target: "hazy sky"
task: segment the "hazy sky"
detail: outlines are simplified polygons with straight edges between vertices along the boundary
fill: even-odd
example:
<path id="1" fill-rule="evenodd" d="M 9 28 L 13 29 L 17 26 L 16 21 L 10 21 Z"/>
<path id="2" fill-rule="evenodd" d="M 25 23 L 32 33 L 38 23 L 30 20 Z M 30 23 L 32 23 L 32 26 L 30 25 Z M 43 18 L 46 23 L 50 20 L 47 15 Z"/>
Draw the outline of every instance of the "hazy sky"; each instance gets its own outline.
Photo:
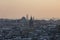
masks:
<path id="1" fill-rule="evenodd" d="M 26 15 L 27 13 L 30 17 L 31 15 L 34 16 L 36 18 L 40 18 L 38 19 L 43 18 L 50 18 L 55 17 L 56 18 L 60 18 L 60 0 L 0 0 L 0 18 L 21 18 L 21 17 Z"/>

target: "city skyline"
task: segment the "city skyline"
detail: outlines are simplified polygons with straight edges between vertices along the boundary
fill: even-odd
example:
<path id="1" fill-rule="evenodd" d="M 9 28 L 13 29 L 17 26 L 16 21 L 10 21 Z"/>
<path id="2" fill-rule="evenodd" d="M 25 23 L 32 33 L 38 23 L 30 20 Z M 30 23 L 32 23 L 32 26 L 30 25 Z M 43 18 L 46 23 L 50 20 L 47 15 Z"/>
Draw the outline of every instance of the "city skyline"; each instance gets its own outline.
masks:
<path id="1" fill-rule="evenodd" d="M 38 19 L 43 19 L 55 17 L 53 18 L 60 18 L 60 1 L 58 0 L 0 0 L 0 18 L 6 18 L 13 19 L 17 19 L 21 18 L 21 17 L 26 15 L 27 14 L 30 16 L 28 17 L 33 16 Z"/>

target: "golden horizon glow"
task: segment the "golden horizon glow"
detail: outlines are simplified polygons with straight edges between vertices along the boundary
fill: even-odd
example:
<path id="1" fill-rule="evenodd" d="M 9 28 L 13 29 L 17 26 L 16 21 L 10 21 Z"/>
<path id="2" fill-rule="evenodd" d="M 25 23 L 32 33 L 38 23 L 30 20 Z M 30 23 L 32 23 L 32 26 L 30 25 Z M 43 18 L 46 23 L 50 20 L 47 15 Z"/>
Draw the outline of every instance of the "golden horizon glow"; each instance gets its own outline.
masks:
<path id="1" fill-rule="evenodd" d="M 31 15 L 34 16 L 36 18 L 40 19 L 43 18 L 52 18 L 52 17 L 56 18 L 60 18 L 60 1 L 58 0 L 0 0 L 0 18 L 11 18 L 12 19 L 21 18 L 21 17 L 26 15 L 27 13 L 30 17 Z"/>

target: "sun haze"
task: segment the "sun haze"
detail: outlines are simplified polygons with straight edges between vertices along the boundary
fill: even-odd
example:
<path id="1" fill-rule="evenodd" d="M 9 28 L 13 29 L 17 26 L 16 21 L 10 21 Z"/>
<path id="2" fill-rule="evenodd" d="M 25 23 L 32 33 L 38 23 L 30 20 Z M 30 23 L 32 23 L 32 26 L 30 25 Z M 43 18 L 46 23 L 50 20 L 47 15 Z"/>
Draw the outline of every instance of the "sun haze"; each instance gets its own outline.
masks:
<path id="1" fill-rule="evenodd" d="M 21 17 L 26 15 L 27 13 L 30 17 L 31 15 L 34 16 L 36 18 L 40 19 L 43 18 L 52 18 L 52 17 L 56 18 L 60 18 L 60 1 L 58 0 L 0 0 L 0 18 L 11 18 L 12 20 L 12 18 L 16 19 L 17 18 L 21 18 Z"/>

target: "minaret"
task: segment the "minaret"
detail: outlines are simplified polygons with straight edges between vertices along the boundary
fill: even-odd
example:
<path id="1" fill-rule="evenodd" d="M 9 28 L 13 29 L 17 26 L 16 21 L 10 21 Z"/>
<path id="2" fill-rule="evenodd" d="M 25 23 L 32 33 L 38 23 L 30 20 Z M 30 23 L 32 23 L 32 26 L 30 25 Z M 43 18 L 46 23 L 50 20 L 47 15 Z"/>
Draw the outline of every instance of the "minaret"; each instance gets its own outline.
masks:
<path id="1" fill-rule="evenodd" d="M 28 15 L 27 13 L 26 18 L 28 21 Z"/>
<path id="2" fill-rule="evenodd" d="M 26 18 L 27 24 L 26 22 L 27 29 L 29 26 L 29 21 L 28 14 L 26 14 Z"/>
<path id="3" fill-rule="evenodd" d="M 33 27 L 33 20 L 32 15 L 29 21 L 29 26 L 32 27 Z"/>

